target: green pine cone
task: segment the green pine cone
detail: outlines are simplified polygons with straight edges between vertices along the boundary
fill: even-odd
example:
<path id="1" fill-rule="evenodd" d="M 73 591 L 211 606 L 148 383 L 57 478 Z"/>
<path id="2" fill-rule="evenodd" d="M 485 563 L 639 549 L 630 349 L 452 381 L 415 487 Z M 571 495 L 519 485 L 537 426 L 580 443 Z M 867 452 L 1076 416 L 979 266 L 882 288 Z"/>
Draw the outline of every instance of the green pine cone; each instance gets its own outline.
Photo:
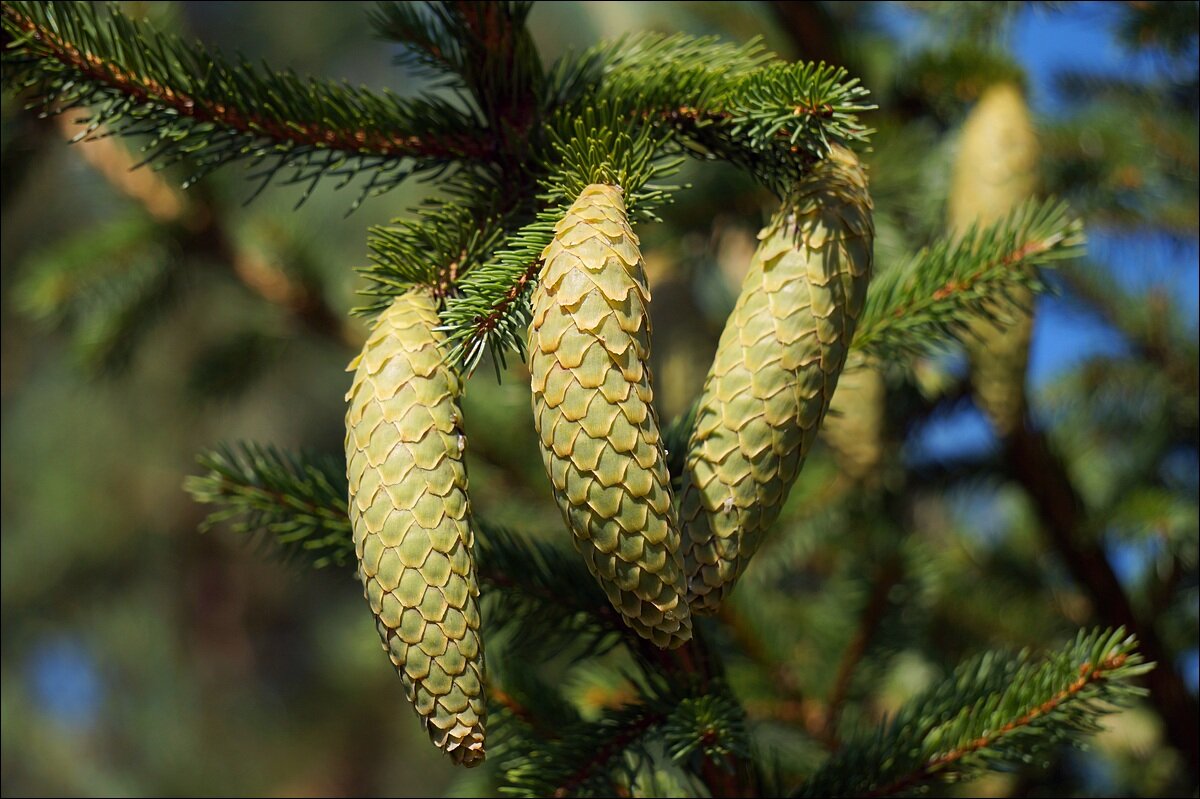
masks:
<path id="1" fill-rule="evenodd" d="M 677 520 L 655 411 L 648 367 L 650 332 L 647 308 L 650 299 L 637 239 L 629 225 L 620 188 L 600 184 L 587 186 L 555 228 L 556 236 L 543 253 L 544 267 L 532 298 L 533 312 L 529 338 L 529 359 L 535 423 L 542 445 L 543 458 L 557 501 L 576 546 L 616 609 L 634 630 L 660 647 L 676 647 L 691 637 L 691 620 L 686 602 Z"/>
<path id="2" fill-rule="evenodd" d="M 684 553 L 692 613 L 714 613 L 776 519 L 831 401 L 865 297 L 873 258 L 873 224 L 865 174 L 851 151 L 837 147 L 800 182 L 768 227 L 764 229 L 736 305 L 726 325 L 705 384 L 686 459 L 680 513 L 685 532 Z"/>
<path id="3" fill-rule="evenodd" d="M 857 368 L 846 368 L 839 380 L 837 390 L 821 429 L 823 438 L 832 450 L 839 469 L 858 482 L 868 482 L 876 473 L 883 456 L 883 432 L 886 392 L 883 376 L 878 369 L 862 365 Z"/>
<path id="4" fill-rule="evenodd" d="M 361 354 L 349 365 L 355 372 L 348 399 L 346 446 L 350 517 L 361 579 L 385 649 L 402 679 L 407 695 L 434 743 L 458 763 L 471 767 L 483 761 L 486 708 L 478 594 L 472 551 L 473 541 L 463 450 L 458 378 L 444 361 L 435 302 L 429 293 L 415 290 L 399 297 L 379 316 Z"/>
<path id="5" fill-rule="evenodd" d="M 1038 147 L 1035 131 L 1021 92 L 1013 84 L 1001 83 L 987 89 L 963 125 L 949 202 L 949 227 L 962 232 L 972 224 L 987 225 L 997 222 L 1035 193 Z M 1012 292 L 1011 301 L 992 302 L 988 309 L 1000 323 L 981 317 L 973 320 L 967 346 L 976 398 L 1001 437 L 1008 435 L 1023 419 L 1025 399 L 1024 386 L 1032 328 L 1033 293 L 1024 288 Z"/>

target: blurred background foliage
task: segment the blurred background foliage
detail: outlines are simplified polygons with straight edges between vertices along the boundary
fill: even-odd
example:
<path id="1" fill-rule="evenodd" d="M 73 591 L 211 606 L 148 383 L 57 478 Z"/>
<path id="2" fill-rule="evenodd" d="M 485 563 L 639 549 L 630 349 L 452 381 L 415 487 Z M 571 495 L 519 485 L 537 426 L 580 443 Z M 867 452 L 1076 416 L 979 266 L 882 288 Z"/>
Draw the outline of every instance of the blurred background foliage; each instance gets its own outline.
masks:
<path id="1" fill-rule="evenodd" d="M 311 573 L 223 530 L 195 533 L 204 512 L 179 488 L 201 448 L 242 438 L 329 453 L 340 453 L 346 365 L 366 325 L 347 316 L 366 255 L 365 230 L 421 199 L 423 186 L 409 183 L 346 216 L 353 197 L 324 185 L 297 210 L 299 190 L 273 189 L 246 206 L 251 187 L 234 168 L 179 193 L 183 173 L 129 172 L 137 156 L 112 139 L 67 147 L 71 119 L 37 120 L 8 95 L 3 98 L 3 337 L 0 366 L 3 415 L 0 793 L 29 794 L 467 795 L 488 788 L 477 775 L 458 782 L 449 762 L 431 755 L 379 644 L 352 573 L 340 568 Z M 997 78 L 1025 84 L 1043 148 L 1039 191 L 1067 198 L 1088 224 L 1089 256 L 1052 276 L 1059 293 L 1038 300 L 1029 378 L 1031 424 L 1051 443 L 1083 505 L 1084 551 L 1109 563 L 1127 605 L 1158 633 L 1164 663 L 1194 703 L 1197 686 L 1197 7 L 1196 3 L 644 3 L 543 3 L 530 21 L 545 58 L 632 30 L 717 33 L 739 42 L 757 35 L 783 56 L 841 63 L 861 78 L 880 107 L 869 162 L 884 267 L 943 233 L 956 131 L 972 102 Z M 796 772 L 811 770 L 829 714 L 878 719 L 968 654 L 994 646 L 1043 648 L 1088 623 L 1112 623 L 1111 598 L 1088 591 L 1039 516 L 1026 475 L 1015 474 L 964 387 L 965 359 L 951 354 L 889 373 L 881 482 L 904 492 L 866 490 L 841 474 L 827 449 L 814 453 L 777 529 L 730 606 L 746 657 L 731 660 L 731 675 L 755 722 Z M 665 419 L 682 412 L 698 391 L 772 199 L 733 168 L 689 163 L 682 178 L 694 186 L 641 233 L 654 292 L 656 390 Z M 126 3 L 163 26 L 283 68 L 403 91 L 414 78 L 390 63 L 395 47 L 371 37 L 364 8 L 352 3 Z M 1062 749 L 1024 769 L 938 790 L 963 795 L 1196 795 L 1196 753 L 1172 736 L 1162 708 L 1149 700 L 1110 718 L 1088 753 Z M 536 448 L 523 366 L 511 363 L 500 384 L 483 368 L 465 397 L 473 502 L 491 521 L 550 536 L 562 531 Z M 616 702 L 613 685 L 577 672 L 570 692 L 582 701 Z"/>

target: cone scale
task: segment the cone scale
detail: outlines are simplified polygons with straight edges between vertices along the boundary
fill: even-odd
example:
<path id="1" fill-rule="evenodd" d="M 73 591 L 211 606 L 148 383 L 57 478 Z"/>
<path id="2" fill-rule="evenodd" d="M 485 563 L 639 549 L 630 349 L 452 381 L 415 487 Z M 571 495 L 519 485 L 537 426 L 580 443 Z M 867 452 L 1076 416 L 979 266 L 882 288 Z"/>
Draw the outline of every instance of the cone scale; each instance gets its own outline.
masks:
<path id="1" fill-rule="evenodd" d="M 801 181 L 763 232 L 738 300 L 724 330 L 702 394 L 686 460 L 680 506 L 690 607 L 695 614 L 714 613 L 739 577 L 777 516 L 812 444 L 832 398 L 864 300 L 872 264 L 873 226 L 865 175 L 852 152 L 837 147 Z"/>
<path id="2" fill-rule="evenodd" d="M 663 648 L 679 646 L 691 637 L 691 620 L 686 602 L 678 529 L 647 364 L 650 349 L 649 294 L 637 238 L 629 225 L 620 188 L 596 183 L 585 188 L 555 229 L 555 237 L 542 254 L 543 268 L 532 298 L 533 313 L 529 335 L 529 360 L 534 418 L 554 496 L 579 552 L 617 611 L 637 633 Z"/>
<path id="3" fill-rule="evenodd" d="M 350 516 L 361 581 L 385 650 L 402 679 L 406 694 L 435 745 L 457 762 L 470 767 L 483 761 L 486 707 L 478 593 L 472 553 L 473 536 L 467 490 L 458 378 L 445 362 L 435 303 L 429 293 L 415 290 L 397 298 L 377 320 L 361 354 L 349 365 L 355 376 L 348 395 L 346 449 Z"/>

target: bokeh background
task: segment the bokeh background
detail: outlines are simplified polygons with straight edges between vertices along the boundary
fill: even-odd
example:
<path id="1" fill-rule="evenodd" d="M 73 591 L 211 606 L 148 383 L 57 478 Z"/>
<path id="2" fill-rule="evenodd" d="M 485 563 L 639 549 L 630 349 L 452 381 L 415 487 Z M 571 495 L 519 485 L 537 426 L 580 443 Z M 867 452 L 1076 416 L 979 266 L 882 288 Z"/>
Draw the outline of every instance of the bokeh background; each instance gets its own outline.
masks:
<path id="1" fill-rule="evenodd" d="M 0 792 L 6 795 L 438 795 L 471 790 L 423 739 L 380 647 L 359 588 L 349 571 L 311 572 L 223 529 L 197 533 L 205 512 L 180 489 L 199 449 L 240 439 L 339 453 L 347 363 L 366 326 L 347 315 L 359 286 L 352 268 L 366 263 L 366 228 L 403 213 L 426 188 L 409 184 L 346 214 L 353 196 L 325 186 L 297 210 L 298 189 L 274 188 L 247 205 L 251 187 L 237 169 L 218 174 L 184 196 L 171 191 L 183 172 L 156 178 L 126 171 L 132 156 L 113 142 L 68 146 L 69 123 L 35 119 L 7 94 L 3 99 L 2 395 Z M 1117 509 L 1094 532 L 1138 609 L 1155 621 L 1188 691 L 1197 691 L 1197 152 L 1196 3 L 828 4 L 595 2 L 543 4 L 530 22 L 545 59 L 625 32 L 651 29 L 762 38 L 776 53 L 845 63 L 876 95 L 881 132 L 869 161 L 880 186 L 880 259 L 895 258 L 939 234 L 955 127 L 978 92 L 991 46 L 1023 74 L 1047 155 L 1043 188 L 1067 196 L 1088 222 L 1090 294 L 1070 284 L 1039 300 L 1028 381 L 1034 418 L 1054 435 L 1089 501 Z M 910 693 L 939 672 L 938 647 L 948 656 L 992 645 L 1032 646 L 1096 619 L 1092 606 L 1038 539 L 1030 512 L 1012 485 L 983 478 L 927 492 L 916 532 L 964 553 L 961 579 L 944 581 L 936 603 L 974 609 L 964 638 L 898 649 L 889 663 L 893 692 Z M 771 199 L 729 169 L 689 165 L 682 178 L 694 185 L 643 238 L 655 291 L 657 392 L 667 418 L 684 409 L 699 386 Z M 391 64 L 396 46 L 373 37 L 360 3 L 126 3 L 168 29 L 296 71 L 405 91 L 414 78 Z M 1152 708 L 1141 704 L 1114 717 L 1089 753 L 1060 753 L 1029 770 L 949 790 L 968 795 L 1195 795 L 1195 782 Z M 537 454 L 519 364 L 499 384 L 482 368 L 467 394 L 473 502 L 490 519 L 553 536 L 560 527 Z M 984 417 L 968 402 L 956 402 L 903 434 L 893 455 L 910 469 L 940 469 L 984 459 L 998 446 Z M 973 571 L 981 562 L 1009 577 L 1006 592 L 992 595 Z M 961 378 L 962 361 L 952 354 L 930 368 Z M 829 473 L 829 458 L 820 451 L 805 477 Z M 962 5 L 1001 7 L 969 14 Z"/>

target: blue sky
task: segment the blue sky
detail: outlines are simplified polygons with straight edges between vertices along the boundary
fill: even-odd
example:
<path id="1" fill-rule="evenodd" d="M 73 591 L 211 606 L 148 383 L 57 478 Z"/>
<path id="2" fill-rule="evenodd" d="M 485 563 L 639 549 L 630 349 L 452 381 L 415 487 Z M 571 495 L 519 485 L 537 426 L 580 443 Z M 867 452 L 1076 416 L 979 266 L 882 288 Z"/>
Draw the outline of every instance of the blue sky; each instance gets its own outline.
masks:
<path id="1" fill-rule="evenodd" d="M 1007 40 L 1010 51 L 1027 70 L 1032 108 L 1039 115 L 1070 113 L 1068 105 L 1055 89 L 1055 76 L 1063 69 L 1084 67 L 1097 73 L 1151 78 L 1164 64 L 1151 58 L 1135 58 L 1122 48 L 1115 35 L 1113 4 L 1098 2 L 1067 3 L 1054 10 L 1024 6 L 1013 20 Z M 1164 287 L 1195 328 L 1200 304 L 1200 246 L 1195 238 L 1185 242 L 1151 232 L 1133 233 L 1088 227 L 1089 257 L 1120 287 L 1140 294 L 1152 286 Z M 1121 336 L 1090 314 L 1057 296 L 1039 298 L 1029 366 L 1029 384 L 1034 395 L 1057 377 L 1098 355 L 1123 353 L 1127 348 Z M 910 457 L 948 459 L 983 452 L 996 445 L 988 424 L 976 410 L 968 409 L 941 417 L 912 442 Z M 918 16 L 890 3 L 883 12 L 886 23 L 915 49 L 922 49 L 933 32 L 923 27 Z"/>
<path id="2" fill-rule="evenodd" d="M 1150 78 L 1164 63 L 1131 57 L 1115 39 L 1113 6 L 1093 2 L 1065 4 L 1055 11 L 1026 7 L 1014 19 L 1008 41 L 1011 53 L 1024 65 L 1029 79 L 1031 108 L 1045 117 L 1071 112 L 1067 103 L 1055 89 L 1055 74 L 1066 68 L 1079 69 L 1081 65 L 1098 73 Z M 1132 232 L 1100 229 L 1088 228 L 1089 258 L 1119 287 L 1138 295 L 1153 287 L 1163 288 L 1196 331 L 1200 296 L 1200 245 L 1195 238 L 1180 241 L 1152 231 Z M 1042 296 L 1038 302 L 1028 376 L 1036 416 L 1038 391 L 1066 372 L 1099 355 L 1123 353 L 1128 347 L 1121 336 L 1089 313 L 1056 296 Z M 972 407 L 939 416 L 911 438 L 905 452 L 912 461 L 952 460 L 986 453 L 998 445 L 987 420 Z M 1108 546 L 1108 555 L 1120 579 L 1128 585 L 1137 582 L 1155 560 L 1153 547 L 1125 540 Z M 921 47 L 924 32 L 914 16 L 893 5 L 885 15 L 914 47 Z M 1178 665 L 1193 692 L 1197 692 L 1200 655 L 1193 649 L 1181 654 Z M 970 510 L 985 531 L 989 508 L 976 501 Z"/>

